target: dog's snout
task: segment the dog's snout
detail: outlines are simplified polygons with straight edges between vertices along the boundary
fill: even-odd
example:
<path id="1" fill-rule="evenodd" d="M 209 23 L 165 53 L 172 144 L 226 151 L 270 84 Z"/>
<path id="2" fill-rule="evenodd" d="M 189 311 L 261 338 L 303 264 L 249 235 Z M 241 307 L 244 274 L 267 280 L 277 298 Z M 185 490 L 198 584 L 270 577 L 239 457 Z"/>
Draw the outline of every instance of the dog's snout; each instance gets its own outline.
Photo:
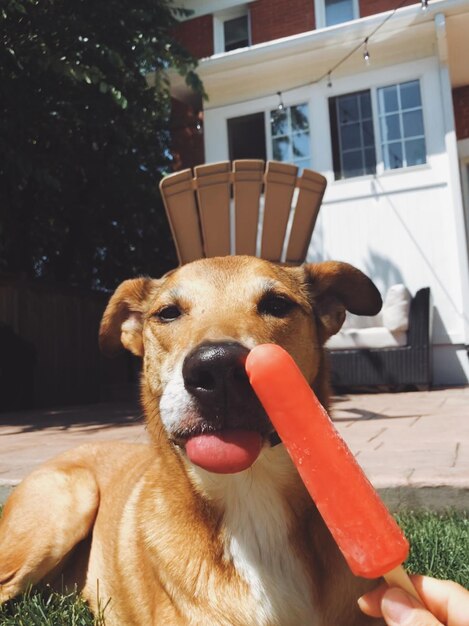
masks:
<path id="1" fill-rule="evenodd" d="M 184 384 L 188 392 L 202 402 L 219 405 L 224 405 L 229 397 L 235 394 L 240 395 L 245 390 L 251 390 L 244 366 L 249 350 L 237 342 L 204 343 L 197 347 L 188 354 L 184 361 L 183 368 L 183 374 Z"/>

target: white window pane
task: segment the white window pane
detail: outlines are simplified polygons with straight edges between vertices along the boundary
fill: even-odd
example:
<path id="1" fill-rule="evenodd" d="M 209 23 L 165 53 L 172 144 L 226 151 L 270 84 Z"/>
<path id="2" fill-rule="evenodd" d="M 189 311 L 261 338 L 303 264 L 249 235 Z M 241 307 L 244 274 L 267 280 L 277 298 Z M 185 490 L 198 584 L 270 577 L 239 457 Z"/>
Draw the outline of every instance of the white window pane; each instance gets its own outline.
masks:
<path id="1" fill-rule="evenodd" d="M 384 146 L 385 160 L 385 169 L 395 169 L 403 167 L 403 163 L 402 146 L 401 142 L 396 142 Z"/>
<path id="2" fill-rule="evenodd" d="M 360 97 L 360 103 L 361 115 L 362 119 L 370 118 L 371 120 L 372 116 L 370 92 L 363 92 Z"/>
<path id="3" fill-rule="evenodd" d="M 363 174 L 363 156 L 361 150 L 350 151 L 342 155 L 343 168 L 343 172 L 345 177 L 349 177 L 358 176 Z"/>
<path id="4" fill-rule="evenodd" d="M 309 133 L 301 133 L 293 135 L 293 157 L 295 160 L 302 157 L 309 157 Z"/>
<path id="5" fill-rule="evenodd" d="M 373 124 L 372 120 L 362 122 L 363 142 L 364 146 L 369 146 L 374 148 L 374 133 Z"/>
<path id="6" fill-rule="evenodd" d="M 424 139 L 416 139 L 414 140 L 409 140 L 405 142 L 405 146 L 406 162 L 407 166 L 418 165 L 426 163 L 426 154 L 425 143 Z"/>
<path id="7" fill-rule="evenodd" d="M 381 118 L 381 123 L 382 137 L 383 141 L 390 141 L 395 140 L 401 138 L 399 114 L 393 114 Z"/>
<path id="8" fill-rule="evenodd" d="M 224 27 L 224 31 L 225 51 L 228 51 L 247 46 L 249 45 L 248 18 L 247 14 L 239 17 L 225 21 L 223 25 Z"/>
<path id="9" fill-rule="evenodd" d="M 340 97 L 338 103 L 338 110 L 339 120 L 340 124 L 345 124 L 353 121 L 357 121 L 359 117 L 358 99 L 356 95 L 350 96 Z"/>
<path id="10" fill-rule="evenodd" d="M 307 159 L 294 159 L 293 162 L 296 166 L 297 165 L 300 169 L 301 170 L 305 168 L 310 168 L 311 166 L 310 160 L 309 158 Z M 301 171 L 298 173 L 301 174 Z"/>
<path id="11" fill-rule="evenodd" d="M 309 163 L 310 157 L 310 141 L 309 126 L 308 105 L 305 103 L 281 109 L 272 110 L 270 113 L 272 144 L 272 155 L 275 160 L 299 163 L 300 162 Z"/>
<path id="12" fill-rule="evenodd" d="M 387 113 L 397 111 L 399 107 L 398 105 L 397 88 L 395 85 L 393 86 L 379 89 L 380 101 L 380 109 L 382 113 Z"/>
<path id="13" fill-rule="evenodd" d="M 422 136 L 424 133 L 422 111 L 419 109 L 403 113 L 403 123 L 404 137 L 411 137 Z"/>
<path id="14" fill-rule="evenodd" d="M 403 110 L 404 109 L 419 107 L 421 106 L 421 101 L 419 81 L 411 81 L 400 85 L 401 106 Z"/>
<path id="15" fill-rule="evenodd" d="M 376 169 L 376 162 L 373 124 L 370 118 L 372 113 L 371 106 L 371 95 L 369 90 L 331 98 L 329 102 L 333 156 L 335 178 L 340 179 L 374 173 Z"/>
<path id="16" fill-rule="evenodd" d="M 424 134 L 423 114 L 420 91 L 420 84 L 417 80 L 378 89 L 378 98 L 380 113 L 380 123 L 384 165 L 385 169 L 392 169 L 426 163 L 426 148 Z"/>
<path id="17" fill-rule="evenodd" d="M 282 138 L 273 139 L 273 156 L 274 160 L 283 161 L 287 161 L 291 160 L 290 149 L 290 137 L 280 137 Z"/>
<path id="18" fill-rule="evenodd" d="M 283 110 L 275 110 L 271 112 L 271 128 L 273 136 L 284 135 L 288 134 L 288 121 L 287 112 L 284 108 Z"/>
<path id="19" fill-rule="evenodd" d="M 348 150 L 356 148 L 361 148 L 361 142 L 360 125 L 357 121 L 357 123 L 349 124 L 341 127 L 341 142 L 342 150 Z"/>
<path id="20" fill-rule="evenodd" d="M 305 130 L 309 128 L 308 109 L 307 104 L 301 104 L 303 105 L 294 106 L 290 108 L 291 114 L 292 131 Z"/>
<path id="21" fill-rule="evenodd" d="M 330 26 L 354 19 L 353 0 L 325 0 L 326 26 Z"/>
<path id="22" fill-rule="evenodd" d="M 376 170 L 376 158 L 374 145 L 372 148 L 368 148 L 364 150 L 365 168 L 365 174 L 374 174 Z"/>

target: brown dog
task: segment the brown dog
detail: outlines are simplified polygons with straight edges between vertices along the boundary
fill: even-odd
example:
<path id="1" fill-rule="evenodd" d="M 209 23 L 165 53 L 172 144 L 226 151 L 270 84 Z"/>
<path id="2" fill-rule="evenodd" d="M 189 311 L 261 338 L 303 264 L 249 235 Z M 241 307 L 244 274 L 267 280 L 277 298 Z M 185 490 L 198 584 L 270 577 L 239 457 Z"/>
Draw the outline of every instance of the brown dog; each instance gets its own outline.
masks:
<path id="1" fill-rule="evenodd" d="M 18 487 L 8 501 L 0 527 L 0 601 L 20 593 L 27 584 L 62 577 L 77 584 L 94 611 L 108 603 L 105 613 L 107 625 L 348 626 L 378 623 L 359 614 L 355 600 L 371 585 L 351 575 L 301 482 L 282 444 L 275 446 L 273 429 L 248 383 L 243 366 L 248 351 L 257 344 L 270 342 L 281 345 L 291 354 L 325 406 L 329 398 L 323 343 L 342 326 L 346 308 L 356 314 L 376 314 L 382 305 L 380 295 L 369 279 L 350 265 L 332 262 L 289 268 L 250 257 L 225 257 L 197 261 L 182 267 L 158 280 L 143 278 L 124 282 L 112 297 L 104 315 L 100 333 L 101 347 L 111 353 L 122 346 L 143 357 L 142 399 L 152 443 L 148 446 L 107 443 L 87 445 L 66 453 L 39 468 Z M 212 473 L 192 462 L 185 445 L 204 433 L 255 432 L 262 442 L 262 450 L 252 466 L 235 474 Z"/>

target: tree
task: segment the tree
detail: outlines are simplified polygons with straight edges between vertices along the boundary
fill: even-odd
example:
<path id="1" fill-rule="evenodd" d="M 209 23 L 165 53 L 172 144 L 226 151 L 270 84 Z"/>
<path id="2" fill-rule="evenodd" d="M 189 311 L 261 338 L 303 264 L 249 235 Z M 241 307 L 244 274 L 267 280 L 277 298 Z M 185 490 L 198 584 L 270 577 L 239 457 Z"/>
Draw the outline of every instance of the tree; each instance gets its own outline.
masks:
<path id="1" fill-rule="evenodd" d="M 170 66 L 176 68 L 196 90 L 201 88 L 194 70 L 197 62 L 170 37 L 177 19 L 168 0 L 25 0 L 1 0 L 0 20 L 3 43 L 0 52 L 0 269 L 29 277 L 41 277 L 93 288 L 111 288 L 122 279 L 140 273 L 160 274 L 176 264 L 173 246 L 156 184 L 170 162 L 168 124 L 170 101 L 166 72 Z M 146 76 L 149 71 L 155 71 L 155 85 L 149 88 Z"/>

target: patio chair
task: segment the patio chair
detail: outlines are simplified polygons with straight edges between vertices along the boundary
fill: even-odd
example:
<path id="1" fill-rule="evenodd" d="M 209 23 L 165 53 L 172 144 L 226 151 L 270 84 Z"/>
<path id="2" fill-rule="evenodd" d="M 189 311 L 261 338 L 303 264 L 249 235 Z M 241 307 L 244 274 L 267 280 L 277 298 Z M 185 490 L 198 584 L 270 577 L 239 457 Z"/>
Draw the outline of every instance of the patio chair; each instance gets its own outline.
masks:
<path id="1" fill-rule="evenodd" d="M 431 341 L 432 323 L 432 308 L 430 287 L 420 288 L 411 300 L 406 345 L 386 348 L 333 350 L 328 351 L 331 370 L 331 381 L 333 387 L 338 393 L 359 388 L 386 387 L 396 391 L 408 389 L 428 390 L 432 383 Z"/>
<path id="2" fill-rule="evenodd" d="M 270 261 L 297 264 L 304 262 L 326 185 L 326 179 L 319 173 L 306 169 L 297 178 L 298 168 L 294 165 L 271 161 L 265 164 L 263 160 L 235 160 L 203 165 L 190 169 L 166 176 L 160 183 L 161 192 L 181 265 L 203 257 L 224 256 L 232 254 L 255 255 Z"/>

